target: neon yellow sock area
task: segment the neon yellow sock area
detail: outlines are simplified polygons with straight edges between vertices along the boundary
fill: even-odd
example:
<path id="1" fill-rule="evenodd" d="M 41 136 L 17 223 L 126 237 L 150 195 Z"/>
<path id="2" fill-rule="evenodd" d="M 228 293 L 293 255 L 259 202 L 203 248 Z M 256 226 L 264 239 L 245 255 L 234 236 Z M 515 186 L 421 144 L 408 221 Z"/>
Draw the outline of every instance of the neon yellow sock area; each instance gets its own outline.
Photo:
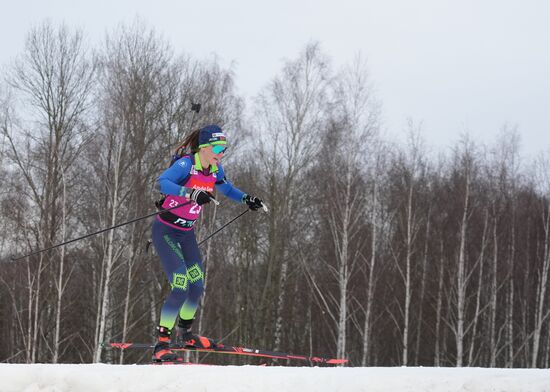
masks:
<path id="1" fill-rule="evenodd" d="M 181 308 L 179 312 L 179 315 L 182 320 L 191 320 L 194 318 L 197 308 L 197 304 L 185 303 Z"/>
<path id="2" fill-rule="evenodd" d="M 166 328 L 170 330 L 172 330 L 175 325 L 177 317 L 177 312 L 165 310 L 163 310 L 161 314 L 159 325 Z"/>

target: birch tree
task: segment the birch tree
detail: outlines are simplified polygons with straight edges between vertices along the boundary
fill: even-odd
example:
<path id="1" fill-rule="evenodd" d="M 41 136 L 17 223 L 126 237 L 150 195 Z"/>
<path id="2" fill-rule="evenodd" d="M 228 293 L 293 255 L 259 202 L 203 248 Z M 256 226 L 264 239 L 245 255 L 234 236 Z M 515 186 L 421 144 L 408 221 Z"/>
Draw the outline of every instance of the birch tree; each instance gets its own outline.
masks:
<path id="1" fill-rule="evenodd" d="M 115 35 L 107 37 L 105 48 L 99 59 L 102 69 L 102 126 L 105 136 L 102 148 L 107 150 L 104 173 L 107 178 L 104 196 L 109 213 L 104 222 L 110 227 L 122 217 L 140 216 L 151 210 L 154 179 L 162 164 L 157 157 L 162 148 L 161 140 L 169 128 L 173 114 L 165 109 L 169 101 L 175 97 L 175 84 L 170 49 L 152 30 L 143 29 L 143 25 L 138 21 L 129 26 L 123 26 Z M 112 332 L 107 330 L 112 309 L 112 291 L 115 285 L 113 278 L 117 262 L 125 262 L 124 278 L 121 282 L 124 287 L 124 301 L 115 305 L 122 308 L 122 322 L 119 326 L 122 339 L 126 340 L 130 325 L 129 315 L 133 302 L 137 300 L 132 294 L 135 271 L 143 248 L 145 233 L 150 225 L 143 221 L 126 228 L 126 234 L 118 234 L 113 231 L 108 233 L 105 245 L 98 300 L 96 331 L 96 342 L 101 342 Z M 101 360 L 102 346 L 98 343 L 95 350 L 94 362 Z"/>
<path id="2" fill-rule="evenodd" d="M 288 221 L 295 221 L 300 211 L 300 194 L 307 193 L 302 184 L 302 180 L 309 167 L 313 164 L 313 158 L 319 147 L 314 138 L 323 125 L 327 103 L 327 91 L 330 74 L 327 60 L 317 44 L 310 44 L 305 48 L 297 59 L 286 63 L 280 75 L 274 79 L 258 98 L 257 117 L 259 121 L 258 128 L 263 136 L 258 141 L 255 155 L 260 157 L 262 171 L 269 182 L 261 185 L 269 194 L 278 196 L 266 199 L 272 210 L 268 218 L 268 233 L 269 243 L 266 256 L 263 290 L 259 298 L 259 309 L 261 313 L 261 327 L 273 332 L 275 349 L 280 346 L 282 339 L 282 329 L 285 323 L 283 308 L 287 299 L 286 290 L 289 267 L 293 270 L 298 266 L 291 264 L 293 260 L 290 245 L 299 246 L 289 231 Z M 267 325 L 274 325 L 273 329 Z"/>
<path id="3" fill-rule="evenodd" d="M 417 239 L 421 223 L 421 198 L 418 194 L 422 192 L 425 180 L 426 164 L 424 160 L 422 142 L 419 131 L 422 124 L 417 125 L 409 118 L 408 125 L 408 145 L 406 151 L 399 155 L 392 172 L 393 182 L 393 200 L 396 217 L 395 238 L 392 242 L 394 262 L 397 273 L 397 279 L 403 286 L 403 301 L 397 300 L 399 316 L 391 315 L 401 334 L 401 362 L 405 367 L 409 361 L 409 349 L 411 329 L 411 307 L 414 283 L 413 279 L 418 251 L 418 243 Z M 397 320 L 402 317 L 402 321 Z"/>
<path id="4" fill-rule="evenodd" d="M 536 294 L 536 302 L 534 318 L 534 324 L 531 354 L 531 367 L 536 368 L 539 364 L 539 358 L 541 346 L 541 340 L 543 332 L 543 326 L 550 315 L 550 310 L 546 303 L 549 276 L 550 272 L 550 203 L 548 203 L 550 186 L 550 178 L 549 174 L 550 166 L 549 160 L 545 157 L 539 157 L 537 164 L 537 174 L 542 191 L 545 193 L 546 197 L 541 200 L 540 211 L 541 209 L 541 219 L 543 226 L 543 242 L 542 253 L 540 256 L 541 264 L 537 271 Z"/>
<path id="5" fill-rule="evenodd" d="M 456 264 L 453 303 L 453 319 L 450 327 L 455 337 L 456 351 L 456 367 L 462 367 L 464 362 L 466 339 L 466 334 L 470 326 L 467 312 L 469 283 L 473 275 L 472 263 L 469 259 L 468 249 L 469 241 L 470 222 L 474 209 L 474 188 L 478 170 L 474 156 L 477 155 L 471 142 L 468 138 L 464 138 L 455 152 L 454 176 L 458 189 L 456 189 L 457 200 L 461 200 L 460 207 L 456 210 L 460 213 L 458 242 L 456 252 Z"/>
<path id="6" fill-rule="evenodd" d="M 365 189 L 366 161 L 365 157 L 368 152 L 375 150 L 369 148 L 378 130 L 379 122 L 379 108 L 369 83 L 366 63 L 358 57 L 353 64 L 342 71 L 341 75 L 336 79 L 334 96 L 336 97 L 333 124 L 328 130 L 329 134 L 323 144 L 325 148 L 323 154 L 325 158 L 318 176 L 328 179 L 328 186 L 323 195 L 327 204 L 327 222 L 334 249 L 335 263 L 327 263 L 338 285 L 338 294 L 335 301 L 337 318 L 336 328 L 337 332 L 336 347 L 338 356 L 343 358 L 346 354 L 349 291 L 348 286 L 352 275 L 357 267 L 361 250 L 366 244 L 360 240 L 366 216 L 367 193 Z"/>
<path id="7" fill-rule="evenodd" d="M 377 302 L 375 295 L 375 288 L 376 278 L 378 273 L 377 268 L 380 256 L 379 251 L 382 247 L 381 243 L 386 242 L 387 226 L 388 219 L 381 199 L 382 189 L 387 181 L 384 170 L 388 156 L 387 148 L 379 141 L 375 141 L 370 151 L 372 158 L 368 173 L 370 186 L 369 205 L 367 212 L 369 215 L 369 223 L 371 227 L 371 235 L 370 252 L 369 257 L 362 256 L 365 262 L 366 284 L 366 299 L 364 321 L 362 333 L 362 351 L 361 366 L 367 366 L 368 361 L 372 351 L 373 319 L 374 307 Z"/>
<path id="8" fill-rule="evenodd" d="M 518 162 L 517 149 L 518 139 L 513 130 L 508 130 L 505 126 L 491 153 L 491 159 L 487 164 L 487 172 L 485 176 L 488 188 L 488 209 L 491 213 L 492 228 L 491 233 L 492 253 L 491 257 L 490 282 L 488 286 L 490 292 L 488 307 L 489 327 L 490 367 L 497 367 L 498 354 L 508 346 L 502 341 L 510 338 L 507 319 L 513 305 L 507 304 L 510 297 L 501 296 L 500 292 L 510 289 L 510 293 L 513 297 L 513 256 L 508 252 L 515 247 L 514 222 L 512 218 L 514 207 L 512 189 L 515 180 L 510 179 L 513 172 L 517 178 Z M 512 286 L 506 284 L 511 282 Z"/>
<path id="9" fill-rule="evenodd" d="M 28 109 L 20 109 L 22 113 L 31 116 L 36 122 L 29 121 L 19 131 L 19 136 L 5 132 L 10 144 L 12 161 L 25 179 L 29 197 L 37 211 L 37 239 L 33 245 L 39 248 L 54 244 L 58 238 L 60 226 L 67 221 L 61 218 L 62 188 L 66 183 L 63 178 L 69 180 L 73 178 L 70 168 L 85 144 L 89 130 L 85 124 L 93 84 L 94 68 L 83 46 L 83 37 L 80 31 L 71 31 L 65 26 L 55 27 L 48 22 L 32 29 L 27 38 L 24 54 L 15 63 L 8 81 L 24 102 L 28 104 Z M 29 318 L 30 355 L 27 360 L 34 363 L 37 359 L 37 347 L 39 336 L 47 335 L 41 324 L 41 314 L 44 309 L 41 305 L 45 298 L 41 296 L 43 273 L 52 268 L 55 257 L 51 251 L 47 255 L 41 254 L 29 261 L 29 309 L 33 308 L 32 324 Z M 56 272 L 51 273 L 56 283 L 57 296 L 52 355 L 54 361 L 58 361 L 60 346 L 60 322 L 65 274 L 62 256 Z M 23 152 L 25 148 L 34 150 L 32 161 Z M 22 150 L 20 141 L 27 144 Z"/>

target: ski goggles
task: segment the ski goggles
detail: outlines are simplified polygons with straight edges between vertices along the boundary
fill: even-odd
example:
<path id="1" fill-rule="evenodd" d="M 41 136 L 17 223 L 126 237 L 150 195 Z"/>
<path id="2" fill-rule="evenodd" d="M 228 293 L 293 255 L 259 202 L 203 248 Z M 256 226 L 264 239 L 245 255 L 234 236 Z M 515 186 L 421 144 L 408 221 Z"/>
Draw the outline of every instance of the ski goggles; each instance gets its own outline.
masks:
<path id="1" fill-rule="evenodd" d="M 212 151 L 214 154 L 218 154 L 226 152 L 227 148 L 225 145 L 216 145 L 212 146 Z"/>

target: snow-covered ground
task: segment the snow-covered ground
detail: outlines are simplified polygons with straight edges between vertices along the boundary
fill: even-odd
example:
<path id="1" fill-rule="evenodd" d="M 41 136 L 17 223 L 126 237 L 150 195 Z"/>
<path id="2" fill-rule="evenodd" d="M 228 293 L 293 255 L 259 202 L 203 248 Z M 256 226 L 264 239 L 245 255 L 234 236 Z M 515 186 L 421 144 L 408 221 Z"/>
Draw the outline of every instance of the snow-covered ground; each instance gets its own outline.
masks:
<path id="1" fill-rule="evenodd" d="M 445 392 L 466 391 L 471 392 L 484 391 L 550 392 L 550 370 L 524 369 L 436 368 L 338 368 L 223 366 L 180 366 L 120 365 L 92 364 L 64 365 L 37 364 L 33 365 L 10 364 L 0 364 L 0 392 L 66 392 L 94 391 L 109 392 L 121 391 L 136 392 L 144 391 L 173 392 L 285 392 L 289 391 L 342 392 L 364 391 L 373 392 L 416 392 L 420 391 Z"/>

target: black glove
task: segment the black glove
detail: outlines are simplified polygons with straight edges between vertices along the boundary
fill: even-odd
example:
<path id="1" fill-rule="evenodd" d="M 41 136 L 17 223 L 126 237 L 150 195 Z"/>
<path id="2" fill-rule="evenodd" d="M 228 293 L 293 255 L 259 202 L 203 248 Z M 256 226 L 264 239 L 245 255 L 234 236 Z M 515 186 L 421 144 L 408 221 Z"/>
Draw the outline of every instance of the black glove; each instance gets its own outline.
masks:
<path id="1" fill-rule="evenodd" d="M 212 200 L 215 199 L 213 195 L 209 192 L 201 190 L 195 189 L 193 189 L 189 194 L 189 199 L 195 201 L 198 205 L 202 205 L 208 203 Z"/>
<path id="2" fill-rule="evenodd" d="M 261 208 L 263 207 L 263 202 L 260 198 L 252 196 L 247 194 L 244 198 L 244 201 L 248 206 L 251 210 L 256 211 Z"/>

